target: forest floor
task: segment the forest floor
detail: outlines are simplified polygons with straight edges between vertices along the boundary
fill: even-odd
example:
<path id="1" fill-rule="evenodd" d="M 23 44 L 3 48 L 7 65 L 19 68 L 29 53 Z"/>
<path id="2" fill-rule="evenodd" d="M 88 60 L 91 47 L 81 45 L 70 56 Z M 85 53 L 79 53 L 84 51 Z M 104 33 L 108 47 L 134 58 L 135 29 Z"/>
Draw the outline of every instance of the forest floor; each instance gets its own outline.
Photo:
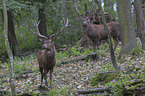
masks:
<path id="1" fill-rule="evenodd" d="M 111 62 L 111 58 L 110 54 L 107 49 L 103 47 L 99 52 L 99 59 L 94 61 L 90 59 L 86 60 L 80 60 L 76 62 L 72 62 L 67 64 L 59 64 L 64 60 L 66 60 L 76 58 L 79 53 L 76 55 L 69 55 L 65 57 L 64 53 L 62 52 L 57 52 L 57 63 L 54 69 L 53 76 L 53 88 L 50 92 L 50 94 L 54 94 L 57 96 L 63 96 L 74 95 L 75 92 L 80 89 L 98 88 L 102 88 L 108 86 L 114 82 L 117 82 L 115 81 L 110 82 L 112 83 L 105 84 L 99 83 L 95 86 L 90 83 L 90 82 L 94 77 L 96 73 L 115 71 L 115 70 L 112 63 Z M 35 52 L 29 55 L 25 56 L 20 59 L 19 57 L 14 58 L 14 66 L 15 76 L 16 80 L 15 81 L 17 93 L 25 93 L 40 94 L 40 89 L 39 91 L 40 83 L 40 75 L 39 68 L 37 60 L 37 55 L 38 51 L 36 49 Z M 118 46 L 115 52 L 116 60 L 117 60 L 117 64 L 122 71 L 122 72 L 121 76 L 116 77 L 119 78 L 125 78 L 130 80 L 135 79 L 145 79 L 145 51 L 144 51 L 140 54 L 136 52 L 133 53 L 133 55 L 129 55 L 122 57 L 124 58 L 118 61 L 120 46 Z M 1 63 L 0 74 L 0 91 L 5 91 L 4 95 L 5 94 L 10 94 L 10 87 L 8 71 L 8 64 L 6 63 Z M 124 72 L 126 75 L 128 71 L 131 73 L 125 76 L 124 77 Z M 49 77 L 47 80 L 49 81 Z"/>

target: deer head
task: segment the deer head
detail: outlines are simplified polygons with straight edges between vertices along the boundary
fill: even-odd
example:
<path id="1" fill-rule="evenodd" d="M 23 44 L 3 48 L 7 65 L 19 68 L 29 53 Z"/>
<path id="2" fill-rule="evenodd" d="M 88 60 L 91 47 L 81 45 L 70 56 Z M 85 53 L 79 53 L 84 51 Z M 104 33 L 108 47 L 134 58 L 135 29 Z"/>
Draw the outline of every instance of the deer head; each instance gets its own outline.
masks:
<path id="1" fill-rule="evenodd" d="M 72 26 L 68 24 L 68 19 L 67 19 L 66 23 L 64 18 L 64 22 L 63 26 L 58 33 L 53 34 L 47 37 L 43 35 L 41 35 L 39 31 L 38 26 L 40 22 L 40 21 L 36 24 L 33 23 L 36 28 L 37 32 L 38 33 L 36 33 L 31 30 L 33 34 L 34 34 L 39 37 L 39 40 L 45 43 L 44 44 L 42 47 L 43 48 L 49 50 L 52 48 L 53 44 L 53 38 L 61 33 L 66 27 L 70 26 Z"/>
<path id="2" fill-rule="evenodd" d="M 92 11 L 94 8 L 95 4 L 94 0 L 93 1 L 93 6 L 89 12 L 86 12 L 85 16 L 77 9 L 76 0 L 75 2 L 74 6 L 75 4 L 75 9 L 77 12 L 81 17 L 80 18 L 83 22 L 83 26 L 87 25 L 85 24 L 91 21 L 89 21 L 89 16 Z"/>

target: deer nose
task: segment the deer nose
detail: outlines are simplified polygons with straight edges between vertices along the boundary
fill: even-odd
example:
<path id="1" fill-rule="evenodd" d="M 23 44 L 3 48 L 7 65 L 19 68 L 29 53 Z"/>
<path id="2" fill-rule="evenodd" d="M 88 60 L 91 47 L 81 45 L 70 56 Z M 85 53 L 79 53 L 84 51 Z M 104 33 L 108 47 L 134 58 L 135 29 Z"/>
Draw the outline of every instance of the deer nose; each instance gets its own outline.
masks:
<path id="1" fill-rule="evenodd" d="M 47 48 L 47 46 L 45 44 L 41 47 L 43 48 Z"/>

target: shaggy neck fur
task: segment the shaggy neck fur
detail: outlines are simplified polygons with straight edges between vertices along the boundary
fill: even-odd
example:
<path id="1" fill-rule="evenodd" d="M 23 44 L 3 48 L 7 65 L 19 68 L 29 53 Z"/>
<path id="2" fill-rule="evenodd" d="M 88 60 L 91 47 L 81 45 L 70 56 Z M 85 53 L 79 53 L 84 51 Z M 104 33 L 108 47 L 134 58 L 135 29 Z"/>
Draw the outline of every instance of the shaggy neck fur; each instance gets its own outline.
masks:
<path id="1" fill-rule="evenodd" d="M 92 29 L 90 24 L 87 24 L 87 26 L 83 26 L 83 31 L 86 35 L 90 35 L 88 34 L 89 32 L 88 31 L 92 32 L 91 31 Z"/>
<path id="2" fill-rule="evenodd" d="M 54 46 L 49 50 L 45 49 L 45 55 L 48 62 L 51 62 L 55 57 L 55 50 Z"/>

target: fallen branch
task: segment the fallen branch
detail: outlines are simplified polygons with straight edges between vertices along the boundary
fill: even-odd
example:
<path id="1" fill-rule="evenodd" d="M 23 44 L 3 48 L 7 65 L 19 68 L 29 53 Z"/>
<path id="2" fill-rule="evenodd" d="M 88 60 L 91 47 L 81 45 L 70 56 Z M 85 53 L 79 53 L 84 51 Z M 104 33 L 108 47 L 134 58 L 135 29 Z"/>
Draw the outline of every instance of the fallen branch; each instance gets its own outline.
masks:
<path id="1" fill-rule="evenodd" d="M 126 94 L 131 93 L 129 94 L 134 93 L 135 93 L 136 96 L 138 96 L 144 94 L 145 94 L 145 80 L 138 79 L 140 80 L 135 79 L 130 81 L 129 82 L 127 85 L 123 84 L 124 86 L 124 90 L 126 90 L 122 92 L 126 92 L 122 94 Z M 109 86 L 111 87 L 105 88 L 100 88 L 88 89 L 84 89 L 76 91 L 76 93 L 81 94 L 90 94 L 99 93 L 103 93 L 108 92 L 106 93 L 111 93 L 113 89 L 113 87 Z M 118 86 L 120 86 L 119 84 Z M 128 89 L 127 87 L 128 85 Z"/>
<path id="2" fill-rule="evenodd" d="M 99 74 L 103 75 L 106 74 L 118 73 L 120 72 L 118 71 L 109 71 L 107 72 L 103 72 Z M 96 72 L 94 73 L 98 73 L 99 72 Z"/>
<path id="3" fill-rule="evenodd" d="M 2 74 L 1 76 L 0 74 L 0 78 L 2 78 L 6 77 L 6 74 Z"/>
<path id="4" fill-rule="evenodd" d="M 86 55 L 88 56 L 82 56 L 84 57 L 81 56 L 76 59 L 66 60 L 67 61 L 62 61 L 61 64 L 65 64 L 73 62 L 76 62 L 81 60 L 85 60 L 91 58 L 93 60 L 98 60 L 98 58 L 97 53 L 92 53 L 90 54 Z"/>

